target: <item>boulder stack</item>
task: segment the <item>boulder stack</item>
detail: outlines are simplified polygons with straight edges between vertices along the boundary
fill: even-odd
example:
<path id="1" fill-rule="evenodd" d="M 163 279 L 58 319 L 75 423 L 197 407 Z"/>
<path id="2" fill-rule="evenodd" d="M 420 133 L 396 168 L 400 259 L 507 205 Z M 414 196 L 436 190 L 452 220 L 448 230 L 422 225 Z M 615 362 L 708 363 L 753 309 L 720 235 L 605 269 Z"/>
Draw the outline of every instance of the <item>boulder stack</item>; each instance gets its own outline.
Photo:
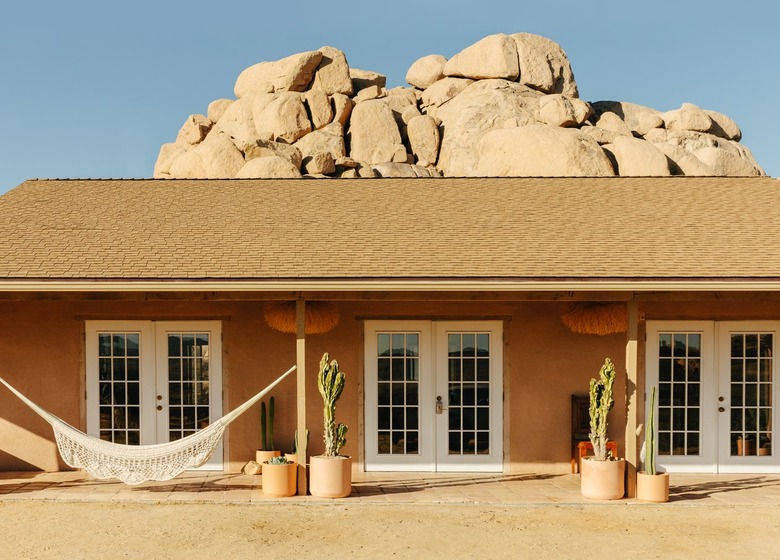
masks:
<path id="1" fill-rule="evenodd" d="M 758 175 L 765 174 L 748 149 L 739 143 L 742 134 L 736 123 L 726 115 L 685 102 L 680 108 L 663 112 L 626 101 L 585 101 L 580 98 L 569 60 L 562 48 L 547 38 L 526 33 L 488 35 L 449 59 L 437 54 L 424 56 L 413 63 L 405 76 L 410 87 L 387 89 L 384 74 L 350 67 L 344 52 L 328 46 L 275 61 L 259 62 L 240 73 L 234 88 L 236 99 L 218 99 L 209 104 L 206 114 L 187 117 L 174 142 L 162 145 L 154 170 L 155 178 L 276 178 L 301 177 L 569 176 Z"/>

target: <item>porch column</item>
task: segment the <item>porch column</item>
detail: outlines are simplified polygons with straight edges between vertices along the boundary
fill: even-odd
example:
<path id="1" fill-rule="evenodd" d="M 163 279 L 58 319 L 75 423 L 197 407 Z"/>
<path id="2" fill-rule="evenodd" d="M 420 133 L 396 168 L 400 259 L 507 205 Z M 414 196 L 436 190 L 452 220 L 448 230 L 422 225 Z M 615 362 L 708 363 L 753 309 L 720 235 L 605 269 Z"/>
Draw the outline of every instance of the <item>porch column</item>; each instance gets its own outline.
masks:
<path id="1" fill-rule="evenodd" d="M 307 495 L 307 473 L 308 455 L 306 429 L 306 384 L 305 361 L 306 356 L 305 345 L 305 300 L 299 298 L 296 303 L 296 354 L 297 376 L 297 423 L 298 445 L 297 449 L 298 459 L 298 473 L 297 482 L 298 486 L 297 495 Z"/>
<path id="2" fill-rule="evenodd" d="M 626 496 L 632 498 L 636 496 L 637 467 L 639 463 L 640 449 L 638 442 L 637 428 L 639 424 L 640 406 L 638 399 L 638 323 L 639 317 L 637 300 L 628 301 L 628 325 L 626 349 L 626 369 L 627 373 L 626 386 L 626 408 L 625 451 L 627 483 L 626 488 Z"/>

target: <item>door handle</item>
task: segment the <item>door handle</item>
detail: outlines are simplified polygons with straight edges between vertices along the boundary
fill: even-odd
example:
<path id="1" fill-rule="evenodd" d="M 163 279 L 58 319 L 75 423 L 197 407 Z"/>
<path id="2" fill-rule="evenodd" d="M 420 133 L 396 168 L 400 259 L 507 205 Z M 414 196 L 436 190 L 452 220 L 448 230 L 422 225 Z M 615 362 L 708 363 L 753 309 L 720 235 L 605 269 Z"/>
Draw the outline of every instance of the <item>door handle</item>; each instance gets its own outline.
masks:
<path id="1" fill-rule="evenodd" d="M 435 411 L 436 414 L 442 414 L 445 409 L 446 411 L 446 409 L 443 405 L 442 397 L 441 396 L 437 396 L 436 400 Z"/>

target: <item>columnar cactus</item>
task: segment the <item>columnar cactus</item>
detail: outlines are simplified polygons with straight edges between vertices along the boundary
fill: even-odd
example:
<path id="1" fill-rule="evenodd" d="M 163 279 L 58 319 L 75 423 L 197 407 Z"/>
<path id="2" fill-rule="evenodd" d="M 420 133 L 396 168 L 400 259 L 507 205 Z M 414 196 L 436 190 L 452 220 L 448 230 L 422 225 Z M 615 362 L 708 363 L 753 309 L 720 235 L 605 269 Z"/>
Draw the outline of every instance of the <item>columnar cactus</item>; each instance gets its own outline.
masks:
<path id="1" fill-rule="evenodd" d="M 326 351 L 321 359 L 318 376 L 318 388 L 324 402 L 324 431 L 325 451 L 324 456 L 338 456 L 340 449 L 346 442 L 347 426 L 341 423 L 337 426 L 335 422 L 335 416 L 336 402 L 340 397 L 344 387 L 345 374 L 339 371 L 339 366 L 336 360 L 329 361 L 329 355 Z"/>
<path id="2" fill-rule="evenodd" d="M 590 400 L 589 412 L 590 416 L 590 430 L 589 437 L 593 447 L 595 460 L 603 461 L 608 459 L 606 446 L 607 442 L 608 415 L 614 404 L 613 395 L 613 386 L 616 374 L 613 363 L 607 358 L 600 371 L 599 380 L 591 379 L 589 392 Z"/>
<path id="3" fill-rule="evenodd" d="M 656 388 L 654 385 L 651 391 L 650 405 L 646 427 L 645 447 L 646 463 L 646 474 L 655 475 L 656 473 L 655 435 L 654 416 L 655 410 Z"/>
<path id="4" fill-rule="evenodd" d="M 260 409 L 260 421 L 261 443 L 261 450 L 267 451 L 274 450 L 274 438 L 273 434 L 274 430 L 274 411 L 275 405 L 274 398 L 273 395 L 270 399 L 268 409 L 268 415 L 266 412 L 266 403 L 261 400 Z"/>

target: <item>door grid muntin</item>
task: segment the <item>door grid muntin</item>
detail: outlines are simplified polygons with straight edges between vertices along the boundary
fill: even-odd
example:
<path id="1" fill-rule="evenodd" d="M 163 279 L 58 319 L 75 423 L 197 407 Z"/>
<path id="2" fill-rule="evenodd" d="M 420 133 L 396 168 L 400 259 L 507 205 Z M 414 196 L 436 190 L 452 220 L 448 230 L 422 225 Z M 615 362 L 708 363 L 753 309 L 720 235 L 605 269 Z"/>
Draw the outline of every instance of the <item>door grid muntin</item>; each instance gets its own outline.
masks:
<path id="1" fill-rule="evenodd" d="M 98 384 L 99 406 L 99 439 L 120 444 L 141 445 L 140 374 L 140 332 L 98 332 Z"/>
<path id="2" fill-rule="evenodd" d="M 376 358 L 377 370 L 377 452 L 381 455 L 417 455 L 421 452 L 419 448 L 420 412 L 419 404 L 420 398 L 420 334 L 415 332 L 378 332 L 376 336 L 377 344 L 377 354 Z"/>
<path id="3" fill-rule="evenodd" d="M 731 456 L 771 456 L 772 426 L 773 359 L 774 337 L 773 333 L 763 332 L 729 332 L 730 348 L 729 378 L 730 400 L 729 429 L 729 452 Z"/>
<path id="4" fill-rule="evenodd" d="M 449 332 L 447 336 L 448 376 L 448 455 L 490 455 L 490 399 L 491 379 L 490 334 L 482 332 Z"/>
<path id="5" fill-rule="evenodd" d="M 699 456 L 701 447 L 701 348 L 702 334 L 697 332 L 669 332 L 658 333 L 658 366 L 659 370 L 658 393 L 658 455 Z"/>
<path id="6" fill-rule="evenodd" d="M 211 420 L 210 411 L 209 345 L 210 334 L 206 332 L 168 332 L 167 336 L 168 384 L 168 428 L 170 441 L 178 440 L 208 426 Z"/>

